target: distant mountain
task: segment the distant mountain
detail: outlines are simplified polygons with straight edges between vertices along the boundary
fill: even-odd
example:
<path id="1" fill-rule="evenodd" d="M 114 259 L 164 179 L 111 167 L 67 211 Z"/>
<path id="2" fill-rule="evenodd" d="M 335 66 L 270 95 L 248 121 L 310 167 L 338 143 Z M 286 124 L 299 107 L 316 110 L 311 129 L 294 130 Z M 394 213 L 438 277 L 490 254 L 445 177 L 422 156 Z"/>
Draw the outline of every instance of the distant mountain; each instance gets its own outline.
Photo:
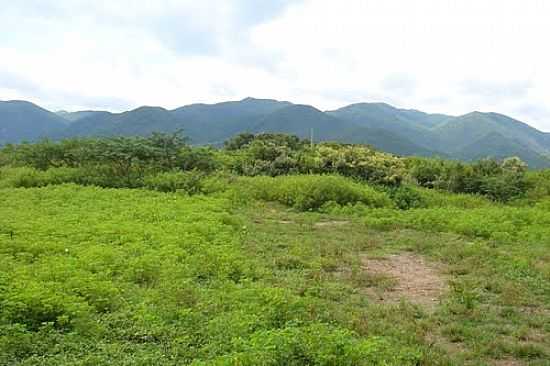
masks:
<path id="1" fill-rule="evenodd" d="M 67 124 L 77 121 L 81 119 L 95 115 L 106 113 L 108 113 L 109 112 L 95 111 L 80 111 L 74 112 L 60 111 L 54 112 L 59 116 L 63 118 L 67 121 Z"/>
<path id="2" fill-rule="evenodd" d="M 140 135 L 148 135 L 155 131 L 172 132 L 177 130 L 178 122 L 175 116 L 169 111 L 160 107 L 149 107 L 145 106 L 130 111 L 116 114 L 107 112 L 95 113 L 83 118 L 77 120 L 62 132 L 62 137 L 89 136 L 100 136 L 121 135 L 125 136 Z"/>
<path id="3" fill-rule="evenodd" d="M 354 128 L 340 132 L 340 135 L 334 140 L 343 142 L 367 144 L 372 146 L 379 150 L 384 151 L 403 156 L 410 156 L 412 155 L 430 157 L 437 156 L 444 158 L 450 158 L 447 154 L 431 149 L 419 145 L 406 138 L 387 130 L 383 129 L 360 127 L 362 128 Z"/>
<path id="4" fill-rule="evenodd" d="M 338 118 L 307 105 L 290 105 L 266 116 L 256 125 L 252 132 L 261 133 L 261 132 L 290 133 L 307 139 L 312 131 L 314 140 L 319 141 L 324 141 L 328 140 L 351 143 L 361 143 L 371 145 L 379 149 L 401 155 L 414 155 L 431 156 L 437 154 L 433 151 L 422 147 L 390 131 L 365 127 L 353 122 Z"/>
<path id="5" fill-rule="evenodd" d="M 318 141 L 334 139 L 338 135 L 338 131 L 356 127 L 356 125 L 340 119 L 330 116 L 311 106 L 305 105 L 291 105 L 284 108 L 280 109 L 261 118 L 253 129 L 253 132 L 289 133 L 304 138 L 309 137 L 312 130 L 314 139 Z"/>
<path id="6" fill-rule="evenodd" d="M 538 153 L 546 153 L 550 151 L 550 142 L 549 135 L 543 132 L 537 130 L 524 123 L 503 115 L 495 113 L 489 113 L 473 112 L 465 115 L 449 119 L 444 123 L 437 126 L 433 129 L 433 138 L 439 148 L 447 151 L 451 153 L 462 149 L 473 142 L 492 133 L 496 133 L 513 140 L 517 141 L 526 147 Z"/>
<path id="7" fill-rule="evenodd" d="M 240 101 L 233 101 L 214 104 L 194 104 L 178 108 L 172 111 L 172 112 L 179 122 L 179 127 L 184 129 L 185 133 L 190 137 L 193 143 L 198 144 L 220 144 L 231 136 L 246 131 L 251 132 L 263 117 L 293 104 L 269 99 L 261 99 L 247 98 Z"/>
<path id="8" fill-rule="evenodd" d="M 355 123 L 364 127 L 391 132 L 396 135 L 409 140 L 426 149 L 433 148 L 433 140 L 428 130 L 436 126 L 452 117 L 440 114 L 429 114 L 414 110 L 399 109 L 384 103 L 358 103 L 337 110 L 326 112 L 331 116 Z"/>
<path id="9" fill-rule="evenodd" d="M 142 107 L 122 113 L 114 113 L 103 111 L 58 112 L 53 114 L 28 102 L 0 102 L 0 144 L 25 140 L 35 140 L 41 137 L 60 138 L 77 136 L 148 135 L 153 132 L 169 132 L 183 130 L 193 144 L 221 145 L 224 141 L 239 133 L 282 132 L 308 138 L 312 130 L 315 141 L 328 140 L 343 142 L 369 144 L 379 149 L 400 155 L 438 156 L 466 160 L 473 160 L 486 157 L 504 158 L 517 155 L 533 167 L 550 167 L 550 134 L 542 132 L 524 123 L 500 114 L 475 112 L 458 117 L 441 114 L 431 114 L 409 109 L 400 109 L 384 103 L 358 103 L 332 111 L 323 112 L 311 106 L 269 99 L 246 98 L 242 100 L 211 104 L 193 104 L 170 110 L 158 107 Z"/>
<path id="10" fill-rule="evenodd" d="M 441 114 L 430 114 L 415 110 L 409 109 L 399 109 L 385 103 L 357 103 L 332 111 L 326 112 L 338 118 L 349 120 L 368 127 L 380 127 L 377 125 L 384 124 L 392 126 L 397 126 L 423 128 L 431 128 L 441 123 L 452 116 Z"/>
<path id="11" fill-rule="evenodd" d="M 55 114 L 29 102 L 23 101 L 0 101 L 0 145 L 8 143 L 27 141 L 34 141 L 40 138 L 52 136 L 63 130 L 66 126 L 64 119 Z"/>
<path id="12" fill-rule="evenodd" d="M 440 114 L 429 114 L 414 110 L 399 109 L 383 103 L 362 103 L 348 106 L 335 111 L 326 112 L 330 115 L 366 126 L 391 132 L 411 142 L 419 147 L 437 152 L 441 155 L 466 160 L 472 160 L 488 157 L 500 158 L 517 155 L 534 167 L 550 166 L 550 134 L 539 131 L 522 122 L 500 114 L 475 112 L 456 117 Z M 416 151 L 413 155 L 422 154 L 416 147 L 412 149 Z M 395 150 L 395 146 L 390 147 Z"/>
<path id="13" fill-rule="evenodd" d="M 531 168 L 544 168 L 550 166 L 550 157 L 537 153 L 528 147 L 523 145 L 518 141 L 504 136 L 497 132 L 491 132 L 458 151 L 453 156 L 463 160 L 477 160 L 485 158 L 490 158 L 501 159 L 512 156 L 517 156 L 528 163 Z"/>

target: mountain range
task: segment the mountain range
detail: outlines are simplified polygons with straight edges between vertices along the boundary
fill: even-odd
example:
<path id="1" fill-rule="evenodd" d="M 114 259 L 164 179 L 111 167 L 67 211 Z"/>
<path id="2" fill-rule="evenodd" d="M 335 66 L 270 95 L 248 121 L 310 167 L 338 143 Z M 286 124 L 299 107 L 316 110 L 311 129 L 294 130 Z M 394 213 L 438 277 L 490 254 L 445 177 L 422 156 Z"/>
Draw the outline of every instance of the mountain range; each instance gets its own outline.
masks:
<path id="1" fill-rule="evenodd" d="M 438 156 L 469 161 L 486 157 L 501 158 L 518 155 L 533 168 L 550 167 L 550 134 L 538 130 L 524 123 L 501 114 L 474 112 L 461 116 L 425 113 L 417 110 L 402 109 L 383 103 L 362 103 L 354 104 L 332 111 L 322 111 L 312 106 L 268 99 L 247 98 L 242 100 L 210 104 L 191 104 L 172 110 L 156 107 L 143 106 L 127 112 L 115 113 L 105 111 L 51 112 L 27 101 L 0 101 L 0 145 L 43 138 L 58 139 L 72 137 L 124 135 L 147 135 L 153 132 L 173 132 L 182 129 L 195 145 L 220 145 L 226 140 L 239 133 L 279 132 L 297 135 L 304 138 L 309 137 L 312 131 L 315 141 L 334 141 L 369 144 L 381 150 L 400 155 Z"/>

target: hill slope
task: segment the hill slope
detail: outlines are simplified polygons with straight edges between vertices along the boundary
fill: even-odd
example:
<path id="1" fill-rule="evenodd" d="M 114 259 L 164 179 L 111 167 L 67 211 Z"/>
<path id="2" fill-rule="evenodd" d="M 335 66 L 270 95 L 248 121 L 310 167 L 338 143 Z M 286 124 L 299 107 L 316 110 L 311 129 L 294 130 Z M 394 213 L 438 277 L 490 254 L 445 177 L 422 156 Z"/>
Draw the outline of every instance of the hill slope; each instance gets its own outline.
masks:
<path id="1" fill-rule="evenodd" d="M 220 144 L 225 140 L 239 133 L 252 130 L 262 117 L 278 110 L 293 105 L 290 103 L 267 99 L 246 98 L 240 101 L 233 101 L 214 104 L 194 104 L 178 108 L 172 111 L 173 115 L 179 121 L 179 125 L 191 139 L 193 143 L 200 144 L 211 143 L 216 143 Z"/>
<path id="2" fill-rule="evenodd" d="M 65 121 L 60 117 L 54 113 L 48 111 L 32 103 L 24 101 L 0 101 L 0 144 L 20 142 L 25 140 L 29 141 L 33 141 L 43 137 L 48 137 L 58 133 L 65 128 Z"/>
<path id="3" fill-rule="evenodd" d="M 523 145 L 518 141 L 504 136 L 496 132 L 491 132 L 456 152 L 454 156 L 464 160 L 478 160 L 484 158 L 492 158 L 501 159 L 512 156 L 516 156 L 527 162 L 531 168 L 544 168 L 550 166 L 550 158 L 531 149 Z"/>
<path id="4" fill-rule="evenodd" d="M 433 140 L 429 130 L 451 117 L 446 115 L 436 114 L 429 114 L 414 110 L 399 109 L 384 103 L 359 103 L 350 105 L 334 111 L 327 112 L 328 114 L 341 119 L 352 122 L 364 127 L 388 131 L 407 139 L 417 145 L 427 148 L 433 148 Z"/>
<path id="5" fill-rule="evenodd" d="M 148 135 L 154 132 L 170 132 L 174 131 L 179 127 L 176 119 L 171 112 L 159 107 L 141 107 L 131 111 L 115 114 L 107 112 L 95 113 L 80 119 L 71 124 L 62 134 L 63 137 L 82 136 L 100 136 L 121 135 L 125 136 L 140 135 Z"/>
<path id="6" fill-rule="evenodd" d="M 462 150 L 473 142 L 486 136 L 490 136 L 495 133 L 510 139 L 517 141 L 526 148 L 538 153 L 545 153 L 550 151 L 550 142 L 548 135 L 524 123 L 503 115 L 495 113 L 489 113 L 473 112 L 465 115 L 449 119 L 445 123 L 435 127 L 433 130 L 434 136 L 434 141 L 436 141 L 438 148 L 451 153 Z"/>

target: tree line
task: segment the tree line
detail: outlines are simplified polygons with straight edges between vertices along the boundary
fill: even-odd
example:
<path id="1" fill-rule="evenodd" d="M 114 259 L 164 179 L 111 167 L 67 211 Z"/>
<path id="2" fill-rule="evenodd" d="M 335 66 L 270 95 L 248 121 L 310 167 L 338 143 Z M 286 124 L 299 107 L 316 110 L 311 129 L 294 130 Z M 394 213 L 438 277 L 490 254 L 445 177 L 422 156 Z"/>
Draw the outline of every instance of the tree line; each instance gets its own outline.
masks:
<path id="1" fill-rule="evenodd" d="M 314 144 L 294 136 L 282 134 L 240 134 L 229 140 L 220 148 L 191 146 L 181 131 L 170 134 L 155 133 L 145 137 L 123 137 L 77 138 L 55 141 L 44 140 L 39 142 L 4 146 L 0 151 L 0 167 L 25 167 L 41 172 L 57 172 L 71 176 L 70 180 L 83 184 L 91 184 L 108 187 L 142 187 L 155 180 L 172 179 L 168 173 L 187 173 L 187 178 L 222 172 L 245 176 L 273 176 L 304 174 L 335 174 L 353 178 L 393 192 L 404 193 L 403 185 L 413 185 L 452 192 L 484 195 L 496 201 L 506 201 L 523 196 L 532 184 L 527 175 L 527 165 L 518 158 L 514 157 L 502 160 L 486 159 L 470 163 L 434 158 L 400 157 L 378 151 L 366 145 L 326 142 Z"/>

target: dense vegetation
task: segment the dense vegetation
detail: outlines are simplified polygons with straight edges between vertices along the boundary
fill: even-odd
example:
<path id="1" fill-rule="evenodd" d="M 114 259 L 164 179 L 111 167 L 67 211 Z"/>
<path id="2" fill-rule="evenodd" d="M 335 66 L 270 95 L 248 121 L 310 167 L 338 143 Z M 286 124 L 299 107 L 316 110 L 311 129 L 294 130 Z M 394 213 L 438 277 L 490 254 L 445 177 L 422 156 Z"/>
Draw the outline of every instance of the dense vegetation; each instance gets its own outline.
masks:
<path id="1" fill-rule="evenodd" d="M 119 188 L 147 187 L 173 191 L 189 184 L 189 180 L 197 180 L 197 175 L 218 171 L 241 176 L 279 176 L 293 174 L 334 174 L 349 177 L 393 190 L 393 195 L 403 196 L 404 191 L 398 188 L 404 183 L 413 183 L 422 187 L 443 189 L 455 193 L 481 194 L 498 201 L 506 201 L 524 196 L 530 186 L 526 175 L 528 166 L 517 158 L 509 158 L 500 162 L 495 160 L 482 160 L 472 164 L 435 159 L 419 158 L 400 158 L 377 151 L 367 146 L 326 143 L 311 145 L 298 137 L 279 134 L 242 134 L 227 142 L 224 150 L 217 150 L 206 147 L 190 147 L 180 133 L 168 134 L 154 134 L 149 137 L 123 137 L 70 139 L 59 142 L 44 141 L 33 144 L 9 145 L 0 151 L 0 164 L 8 166 L 2 173 L 13 187 L 41 186 L 56 183 L 69 182 Z"/>
<path id="2" fill-rule="evenodd" d="M 134 137 L 84 138 L 5 146 L 0 152 L 0 364 L 43 365 L 160 365 L 435 365 L 512 363 L 546 365 L 550 352 L 550 172 L 530 171 L 520 159 L 483 160 L 470 164 L 438 159 L 396 157 L 365 146 L 330 143 L 312 144 L 293 136 L 274 134 L 242 134 L 227 142 L 222 149 L 191 147 L 179 133 Z M 405 253 L 423 258 L 439 268 L 447 288 L 432 308 L 415 302 L 411 296 L 392 303 L 381 299 L 400 285 L 392 277 L 370 271 L 365 259 L 388 258 Z"/>

